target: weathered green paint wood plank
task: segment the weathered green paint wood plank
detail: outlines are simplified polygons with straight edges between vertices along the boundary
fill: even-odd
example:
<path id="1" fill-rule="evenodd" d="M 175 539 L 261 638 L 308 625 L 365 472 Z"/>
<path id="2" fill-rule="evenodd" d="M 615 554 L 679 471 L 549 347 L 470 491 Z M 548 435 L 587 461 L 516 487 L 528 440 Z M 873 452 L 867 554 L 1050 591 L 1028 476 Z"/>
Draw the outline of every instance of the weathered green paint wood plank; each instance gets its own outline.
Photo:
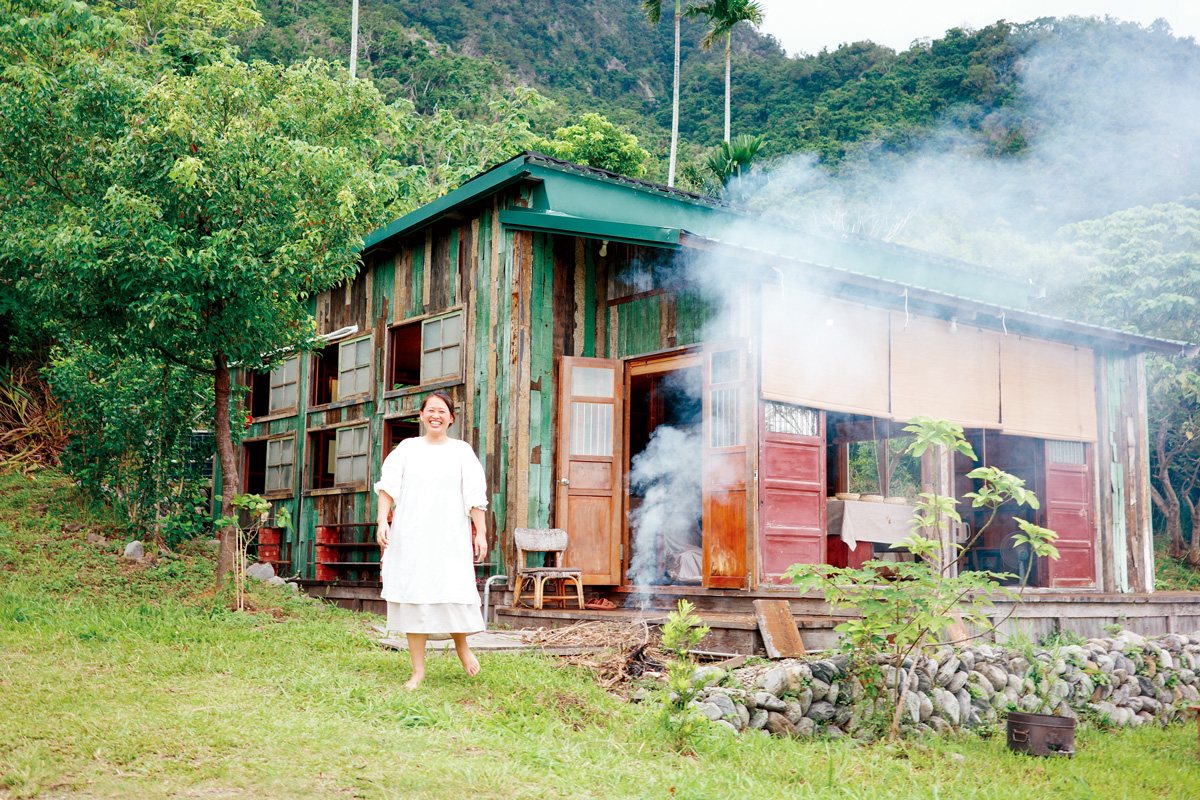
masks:
<path id="1" fill-rule="evenodd" d="M 677 344 L 682 345 L 695 344 L 701 342 L 706 328 L 715 316 L 715 310 L 698 292 L 688 291 L 681 291 L 676 294 L 676 322 Z"/>
<path id="2" fill-rule="evenodd" d="M 596 284 L 597 274 L 594 252 L 594 243 L 589 239 L 584 241 L 585 266 L 584 342 L 582 356 L 591 357 L 596 357 L 596 316 L 597 288 Z"/>
<path id="3" fill-rule="evenodd" d="M 459 279 L 458 255 L 459 251 L 459 227 L 453 227 L 450 232 L 450 266 L 448 270 L 447 305 L 452 307 L 457 301 L 457 290 Z"/>
<path id="4" fill-rule="evenodd" d="M 488 427 L 486 414 L 488 393 L 493 390 L 488 381 L 489 344 L 492 340 L 490 312 L 490 294 L 492 285 L 491 242 L 491 214 L 484 213 L 480 215 L 476 246 L 477 268 L 474 278 L 476 289 L 476 332 L 473 363 L 474 377 L 473 417 L 476 427 L 478 455 L 484 461 L 485 471 L 487 467 L 487 445 L 491 432 Z"/>
<path id="5" fill-rule="evenodd" d="M 656 295 L 618 305 L 618 358 L 664 349 L 660 334 L 661 301 Z"/>
<path id="6" fill-rule="evenodd" d="M 426 254 L 426 248 L 424 243 L 414 238 L 412 242 L 412 252 L 409 303 L 404 315 L 406 319 L 422 314 L 424 310 L 423 303 Z"/>
<path id="7" fill-rule="evenodd" d="M 555 242 L 553 235 L 547 235 L 543 241 L 542 272 L 544 301 L 541 309 L 540 340 L 534 353 L 536 374 L 534 378 L 541 387 L 539 394 L 539 413 L 537 423 L 540 450 L 538 468 L 531 478 L 536 478 L 539 488 L 536 509 L 538 527 L 549 527 L 552 492 L 551 479 L 554 432 L 552 428 L 553 416 L 552 406 L 554 394 L 553 378 L 554 370 L 554 320 L 555 264 L 554 260 Z M 531 432 L 535 426 L 531 419 Z"/>
<path id="8" fill-rule="evenodd" d="M 1109 354 L 1106 358 L 1106 375 L 1108 398 L 1108 424 L 1111 459 L 1108 466 L 1111 485 L 1111 500 L 1114 576 L 1118 591 L 1130 592 L 1129 571 L 1129 533 L 1127 527 L 1126 509 L 1127 499 L 1123 441 L 1124 437 L 1122 413 L 1127 393 L 1125 382 L 1125 359 Z"/>

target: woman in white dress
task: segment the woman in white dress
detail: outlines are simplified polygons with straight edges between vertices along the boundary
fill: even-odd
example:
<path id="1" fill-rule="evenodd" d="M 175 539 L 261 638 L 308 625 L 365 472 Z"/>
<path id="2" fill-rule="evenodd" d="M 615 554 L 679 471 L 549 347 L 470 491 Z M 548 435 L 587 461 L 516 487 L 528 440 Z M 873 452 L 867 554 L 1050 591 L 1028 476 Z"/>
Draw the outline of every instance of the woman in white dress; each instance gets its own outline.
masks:
<path id="1" fill-rule="evenodd" d="M 389 631 L 403 631 L 407 638 L 414 672 L 404 688 L 415 689 L 425 677 L 425 653 L 427 638 L 453 638 L 459 659 L 468 675 L 475 676 L 481 667 L 468 645 L 466 636 L 484 629 L 473 565 L 486 554 L 486 485 L 482 466 L 469 444 L 449 437 L 447 432 L 455 417 L 451 397 L 439 390 L 426 397 L 419 411 L 425 434 L 402 441 L 385 459 L 378 483 L 377 538 L 381 548 L 382 598 L 387 601 Z"/>

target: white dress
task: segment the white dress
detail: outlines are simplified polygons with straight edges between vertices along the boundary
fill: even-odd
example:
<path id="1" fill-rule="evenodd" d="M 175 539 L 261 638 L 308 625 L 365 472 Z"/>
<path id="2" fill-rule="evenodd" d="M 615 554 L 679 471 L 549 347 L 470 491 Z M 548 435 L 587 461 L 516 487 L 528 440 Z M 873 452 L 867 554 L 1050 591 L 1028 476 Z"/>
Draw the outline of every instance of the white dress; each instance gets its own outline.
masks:
<path id="1" fill-rule="evenodd" d="M 388 545 L 381 556 L 382 598 L 388 602 L 388 629 L 395 632 L 436 634 L 473 633 L 484 629 L 473 565 L 473 547 L 470 510 L 487 506 L 485 477 L 478 459 L 469 444 L 452 438 L 437 446 L 419 437 L 404 440 L 385 458 L 375 492 L 385 491 L 395 503 Z"/>

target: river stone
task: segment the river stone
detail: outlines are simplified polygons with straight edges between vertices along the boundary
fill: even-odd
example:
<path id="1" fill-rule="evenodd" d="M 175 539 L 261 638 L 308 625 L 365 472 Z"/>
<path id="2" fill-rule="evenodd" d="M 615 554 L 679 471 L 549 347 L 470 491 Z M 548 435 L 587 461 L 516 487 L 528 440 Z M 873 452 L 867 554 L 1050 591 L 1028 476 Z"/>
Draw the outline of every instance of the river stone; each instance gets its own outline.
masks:
<path id="1" fill-rule="evenodd" d="M 1123 707 L 1128 708 L 1131 712 L 1136 713 L 1140 712 L 1142 710 L 1145 698 L 1139 696 L 1135 696 L 1127 699 L 1122 705 Z"/>
<path id="2" fill-rule="evenodd" d="M 1174 633 L 1163 636 L 1160 642 L 1164 648 L 1176 653 L 1181 652 L 1183 645 L 1183 638 Z"/>
<path id="3" fill-rule="evenodd" d="M 1179 682 L 1183 684 L 1195 684 L 1197 681 L 1197 677 L 1195 671 L 1188 669 L 1180 669 L 1178 673 Z"/>
<path id="4" fill-rule="evenodd" d="M 921 722 L 920 713 L 920 695 L 916 692 L 909 692 L 905 697 L 905 712 L 911 719 L 914 724 Z"/>
<path id="5" fill-rule="evenodd" d="M 963 650 L 959 656 L 960 660 L 964 667 L 968 671 L 974 669 L 975 663 L 975 658 L 974 653 L 969 650 Z"/>
<path id="6" fill-rule="evenodd" d="M 801 663 L 801 664 L 790 666 L 784 669 L 788 675 L 789 687 L 792 691 L 796 691 L 799 687 L 808 685 L 811 681 L 813 677 L 812 671 L 808 664 Z"/>
<path id="7" fill-rule="evenodd" d="M 753 699 L 756 707 L 760 709 L 764 709 L 768 711 L 784 712 L 786 709 L 786 704 L 775 695 L 765 691 L 760 691 L 755 694 Z"/>
<path id="8" fill-rule="evenodd" d="M 286 580 L 279 576 L 276 575 L 271 577 L 265 581 L 266 584 L 272 586 L 283 586 L 287 584 Z"/>
<path id="9" fill-rule="evenodd" d="M 960 722 L 965 725 L 970 718 L 971 712 L 971 695 L 964 689 L 960 689 L 955 695 L 960 707 Z"/>
<path id="10" fill-rule="evenodd" d="M 1179 687 L 1183 695 L 1184 699 L 1192 703 L 1200 702 L 1200 689 L 1193 685 L 1184 684 Z"/>
<path id="11" fill-rule="evenodd" d="M 930 697 L 925 693 L 919 693 L 919 718 L 921 722 L 927 722 L 932 717 L 934 708 Z"/>
<path id="12" fill-rule="evenodd" d="M 827 685 L 834 680 L 838 671 L 836 667 L 832 662 L 825 660 L 810 663 L 814 683 L 819 680 Z"/>
<path id="13" fill-rule="evenodd" d="M 245 576 L 262 581 L 265 581 L 274 576 L 275 572 L 273 566 L 268 563 L 256 563 L 249 566 L 245 571 Z"/>
<path id="14" fill-rule="evenodd" d="M 795 736 L 800 737 L 810 737 L 814 735 L 817 727 L 815 721 L 804 716 L 795 726 Z"/>
<path id="15" fill-rule="evenodd" d="M 130 561 L 140 561 L 144 556 L 144 548 L 142 542 L 136 540 L 127 544 L 124 550 L 124 558 Z"/>
<path id="16" fill-rule="evenodd" d="M 785 709 L 784 714 L 793 724 L 797 724 L 799 720 L 803 718 L 807 709 L 797 700 L 789 698 L 785 703 Z"/>
<path id="17" fill-rule="evenodd" d="M 964 687 L 969 679 L 969 672 L 960 671 L 955 674 L 945 688 L 949 692 L 952 694 L 956 693 Z"/>
<path id="18" fill-rule="evenodd" d="M 726 731 L 736 737 L 738 730 L 733 723 L 723 719 L 714 721 L 714 726 L 719 729 Z"/>
<path id="19" fill-rule="evenodd" d="M 936 673 L 935 682 L 938 686 L 945 687 L 947 686 L 956 672 L 961 662 L 957 657 L 951 654 L 941 665 Z"/>
<path id="20" fill-rule="evenodd" d="M 693 686 L 713 686 L 719 683 L 726 677 L 726 671 L 718 666 L 700 666 L 693 671 L 691 678 Z"/>
<path id="21" fill-rule="evenodd" d="M 1167 650 L 1159 650 L 1158 653 L 1159 664 L 1162 670 L 1171 670 L 1175 669 L 1175 665 L 1171 655 Z"/>
<path id="22" fill-rule="evenodd" d="M 830 657 L 827 661 L 835 666 L 836 673 L 836 677 L 845 677 L 851 663 L 850 656 L 843 654 L 839 654 Z"/>
<path id="23" fill-rule="evenodd" d="M 721 719 L 723 714 L 719 706 L 711 702 L 705 701 L 696 704 L 695 708 L 702 713 L 711 721 L 717 721 Z"/>
<path id="24" fill-rule="evenodd" d="M 990 680 L 981 673 L 977 671 L 971 671 L 968 676 L 967 685 L 975 687 L 976 691 L 989 700 L 996 692 Z"/>
<path id="25" fill-rule="evenodd" d="M 1024 657 L 1018 656 L 1009 660 L 1009 670 L 1010 674 L 1014 674 L 1019 676 L 1023 676 L 1028 672 L 1030 665 L 1028 661 Z"/>
<path id="26" fill-rule="evenodd" d="M 735 726 L 740 731 L 748 727 L 751 717 L 749 709 L 740 702 L 734 705 L 736 710 Z"/>
<path id="27" fill-rule="evenodd" d="M 806 714 L 812 703 L 815 698 L 814 691 L 810 688 L 805 688 L 797 697 L 797 701 L 799 702 L 801 709 L 801 715 Z"/>
<path id="28" fill-rule="evenodd" d="M 838 698 L 840 693 L 840 683 L 835 681 L 835 682 L 831 684 L 829 689 L 824 698 L 829 704 L 837 705 Z"/>
<path id="29" fill-rule="evenodd" d="M 936 713 L 942 716 L 952 727 L 958 727 L 961 716 L 961 710 L 956 697 L 946 689 L 936 687 L 932 690 L 933 694 L 932 700 Z"/>
<path id="30" fill-rule="evenodd" d="M 749 728 L 753 730 L 761 730 L 766 726 L 768 718 L 768 711 L 760 709 L 751 717 L 749 724 Z"/>
<path id="31" fill-rule="evenodd" d="M 781 696 L 787 691 L 789 682 L 787 671 L 783 668 L 776 668 L 767 671 L 761 674 L 758 679 L 758 686 L 765 692 L 776 696 L 777 697 Z"/>
<path id="32" fill-rule="evenodd" d="M 735 704 L 729 696 L 723 693 L 713 693 L 707 698 L 707 702 L 717 707 L 721 711 L 720 718 L 726 718 L 736 716 L 737 712 Z"/>
<path id="33" fill-rule="evenodd" d="M 1008 677 L 1006 672 L 993 664 L 989 663 L 977 666 L 976 672 L 982 675 L 990 681 L 993 689 L 996 691 L 1002 690 L 1007 684 Z"/>
<path id="34" fill-rule="evenodd" d="M 835 709 L 833 705 L 823 701 L 819 701 L 812 704 L 805 716 L 812 719 L 823 722 L 830 720 L 835 715 Z"/>
<path id="35" fill-rule="evenodd" d="M 1114 641 L 1114 646 L 1118 646 L 1123 650 L 1127 651 L 1131 649 L 1141 650 L 1145 648 L 1146 642 L 1145 638 L 1129 630 L 1122 630 L 1116 637 Z"/>
<path id="36" fill-rule="evenodd" d="M 1138 675 L 1140 676 L 1136 676 L 1137 681 L 1140 686 L 1140 694 L 1150 696 L 1154 695 L 1154 685 L 1147 677 Z"/>
<path id="37" fill-rule="evenodd" d="M 850 707 L 844 706 L 836 708 L 832 722 L 838 726 L 848 730 L 847 726 L 854 717 L 854 711 Z"/>
<path id="38" fill-rule="evenodd" d="M 812 691 L 814 699 L 819 700 L 825 697 L 828 693 L 830 688 L 830 684 L 818 678 L 814 676 L 810 687 Z"/>
<path id="39" fill-rule="evenodd" d="M 767 719 L 765 723 L 765 729 L 769 731 L 772 735 L 783 737 L 796 735 L 796 728 L 785 716 L 776 712 L 767 712 Z"/>

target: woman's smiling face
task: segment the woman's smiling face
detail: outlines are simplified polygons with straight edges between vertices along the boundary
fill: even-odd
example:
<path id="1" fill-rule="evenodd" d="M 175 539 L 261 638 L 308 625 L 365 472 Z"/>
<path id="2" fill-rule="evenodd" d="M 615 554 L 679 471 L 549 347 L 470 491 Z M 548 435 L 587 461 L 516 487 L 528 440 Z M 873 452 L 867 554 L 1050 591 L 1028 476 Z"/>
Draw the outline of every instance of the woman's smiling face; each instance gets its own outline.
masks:
<path id="1" fill-rule="evenodd" d="M 419 416 L 427 431 L 431 433 L 445 433 L 454 420 L 454 415 L 441 397 L 431 396 L 425 402 Z"/>

